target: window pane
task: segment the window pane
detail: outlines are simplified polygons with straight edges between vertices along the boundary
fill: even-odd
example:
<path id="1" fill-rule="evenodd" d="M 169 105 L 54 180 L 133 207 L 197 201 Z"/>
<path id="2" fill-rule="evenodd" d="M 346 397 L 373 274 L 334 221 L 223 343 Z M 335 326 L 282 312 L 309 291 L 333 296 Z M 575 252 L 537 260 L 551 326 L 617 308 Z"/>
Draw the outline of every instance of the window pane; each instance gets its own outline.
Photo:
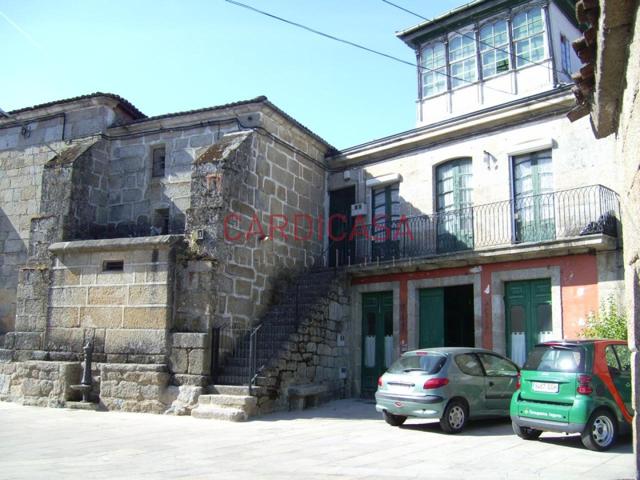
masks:
<path id="1" fill-rule="evenodd" d="M 615 345 L 614 347 L 619 359 L 621 370 L 622 371 L 630 372 L 631 358 L 630 360 L 631 353 L 628 347 L 624 345 Z"/>
<path id="2" fill-rule="evenodd" d="M 518 372 L 517 368 L 509 362 L 501 358 L 494 355 L 479 353 L 478 355 L 486 372 L 487 376 L 516 376 Z"/>
<path id="3" fill-rule="evenodd" d="M 617 358 L 615 354 L 611 345 L 608 345 L 605 351 L 605 356 L 607 364 L 608 367 L 617 371 L 619 371 L 619 366 Z"/>
<path id="4" fill-rule="evenodd" d="M 480 364 L 475 356 L 471 354 L 462 354 L 455 357 L 455 362 L 459 369 L 464 373 L 468 375 L 475 376 L 483 376 L 482 368 Z"/>
<path id="5" fill-rule="evenodd" d="M 542 10 L 538 7 L 525 12 L 521 12 L 513 17 L 512 28 L 517 66 L 522 66 L 532 62 L 536 62 L 544 58 L 544 24 L 542 16 Z"/>
<path id="6" fill-rule="evenodd" d="M 445 48 L 443 43 L 437 43 L 425 47 L 422 52 L 422 65 L 424 68 L 422 71 L 422 80 L 423 86 L 422 90 L 423 96 L 430 96 L 440 93 L 446 89 L 446 75 Z"/>
<path id="7" fill-rule="evenodd" d="M 510 310 L 510 325 L 512 333 L 525 333 L 525 310 L 523 306 L 519 305 L 513 305 Z"/>

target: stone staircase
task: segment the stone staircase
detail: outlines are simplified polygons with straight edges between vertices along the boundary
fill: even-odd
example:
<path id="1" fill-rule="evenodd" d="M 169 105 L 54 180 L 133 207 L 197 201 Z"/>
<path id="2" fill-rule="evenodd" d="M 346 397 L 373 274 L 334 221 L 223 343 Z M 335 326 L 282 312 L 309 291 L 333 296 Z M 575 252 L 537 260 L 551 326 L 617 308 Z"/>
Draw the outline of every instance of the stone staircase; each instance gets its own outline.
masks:
<path id="1" fill-rule="evenodd" d="M 256 353 L 256 372 L 255 385 L 250 396 L 248 385 L 253 374 L 250 364 L 250 342 L 248 333 L 238 340 L 233 354 L 226 359 L 214 378 L 215 384 L 208 387 L 207 394 L 200 395 L 197 406 L 191 413 L 193 417 L 239 421 L 244 421 L 257 413 L 257 396 L 265 395 L 271 386 L 269 379 L 260 375 L 289 339 L 292 334 L 296 333 L 302 319 L 314 313 L 323 297 L 327 294 L 336 276 L 335 270 L 323 270 L 307 271 L 287 282 L 273 293 L 274 303 L 267 313 L 261 318 L 261 326 L 256 335 L 255 345 Z"/>
<path id="2" fill-rule="evenodd" d="M 198 418 L 209 419 L 215 419 L 231 421 L 245 421 L 256 412 L 257 398 L 249 394 L 249 386 L 212 385 L 208 387 L 208 393 L 199 396 L 197 407 L 191 411 L 191 416 Z"/>
<path id="3" fill-rule="evenodd" d="M 289 282 L 285 286 L 274 293 L 274 303 L 267 313 L 261 319 L 261 329 L 257 332 L 256 345 L 256 356 L 257 374 L 279 352 L 283 343 L 289 339 L 290 335 L 296 332 L 301 319 L 313 313 L 319 302 L 327 293 L 336 276 L 333 269 L 306 271 Z M 227 359 L 215 382 L 221 385 L 247 385 L 251 375 L 249 337 L 241 340 L 236 349 L 234 355 Z M 257 385 L 261 384 L 262 379 L 258 376 Z"/>

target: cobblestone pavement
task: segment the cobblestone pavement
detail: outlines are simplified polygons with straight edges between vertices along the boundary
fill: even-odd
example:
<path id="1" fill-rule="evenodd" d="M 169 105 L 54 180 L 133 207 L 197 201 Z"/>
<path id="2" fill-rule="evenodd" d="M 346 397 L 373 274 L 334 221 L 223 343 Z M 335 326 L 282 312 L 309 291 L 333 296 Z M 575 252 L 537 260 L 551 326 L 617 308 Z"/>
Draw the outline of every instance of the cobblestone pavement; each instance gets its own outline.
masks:
<path id="1" fill-rule="evenodd" d="M 585 450 L 576 436 L 544 434 L 539 441 L 523 441 L 512 434 L 508 420 L 474 422 L 463 434 L 451 436 L 440 432 L 436 422 L 411 421 L 401 428 L 387 426 L 375 412 L 373 404 L 355 400 L 342 400 L 299 413 L 283 413 L 266 416 L 246 423 L 235 423 L 156 415 L 39 408 L 0 403 L 0 479 L 65 479 L 69 478 L 112 479 L 198 478 L 217 479 L 301 479 L 305 480 L 347 478 L 360 479 L 444 478 L 503 479 L 610 479 L 633 478 L 633 456 L 629 439 L 625 438 L 610 452 L 598 453 Z"/>

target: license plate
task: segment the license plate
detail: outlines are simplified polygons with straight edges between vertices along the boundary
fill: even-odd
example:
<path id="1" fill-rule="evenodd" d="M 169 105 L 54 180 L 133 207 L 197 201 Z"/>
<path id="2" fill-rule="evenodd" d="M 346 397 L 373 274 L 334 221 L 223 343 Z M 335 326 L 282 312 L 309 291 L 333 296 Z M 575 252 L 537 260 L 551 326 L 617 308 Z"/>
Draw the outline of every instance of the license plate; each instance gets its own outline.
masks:
<path id="1" fill-rule="evenodd" d="M 398 384 L 387 383 L 388 390 L 391 392 L 400 393 L 405 393 L 411 390 L 412 385 L 396 383 Z"/>
<path id="2" fill-rule="evenodd" d="M 558 393 L 558 384 L 556 383 L 536 382 L 532 382 L 532 389 L 534 392 L 549 393 Z"/>

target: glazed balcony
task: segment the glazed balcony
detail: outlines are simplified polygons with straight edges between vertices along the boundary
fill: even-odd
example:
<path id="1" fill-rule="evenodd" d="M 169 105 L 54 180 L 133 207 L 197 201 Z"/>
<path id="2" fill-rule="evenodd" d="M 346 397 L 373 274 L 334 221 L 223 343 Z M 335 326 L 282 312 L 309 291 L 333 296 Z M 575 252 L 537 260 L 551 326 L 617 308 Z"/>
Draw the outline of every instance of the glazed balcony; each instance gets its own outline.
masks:
<path id="1" fill-rule="evenodd" d="M 617 238 L 619 229 L 619 199 L 615 192 L 601 185 L 584 187 L 530 196 L 454 210 L 393 220 L 380 219 L 372 224 L 351 226 L 348 230 L 352 233 L 342 242 L 330 241 L 330 253 L 322 261 L 333 266 L 378 265 L 417 259 L 510 250 L 519 247 L 521 251 L 527 247 L 562 245 L 577 245 L 595 237 Z"/>

